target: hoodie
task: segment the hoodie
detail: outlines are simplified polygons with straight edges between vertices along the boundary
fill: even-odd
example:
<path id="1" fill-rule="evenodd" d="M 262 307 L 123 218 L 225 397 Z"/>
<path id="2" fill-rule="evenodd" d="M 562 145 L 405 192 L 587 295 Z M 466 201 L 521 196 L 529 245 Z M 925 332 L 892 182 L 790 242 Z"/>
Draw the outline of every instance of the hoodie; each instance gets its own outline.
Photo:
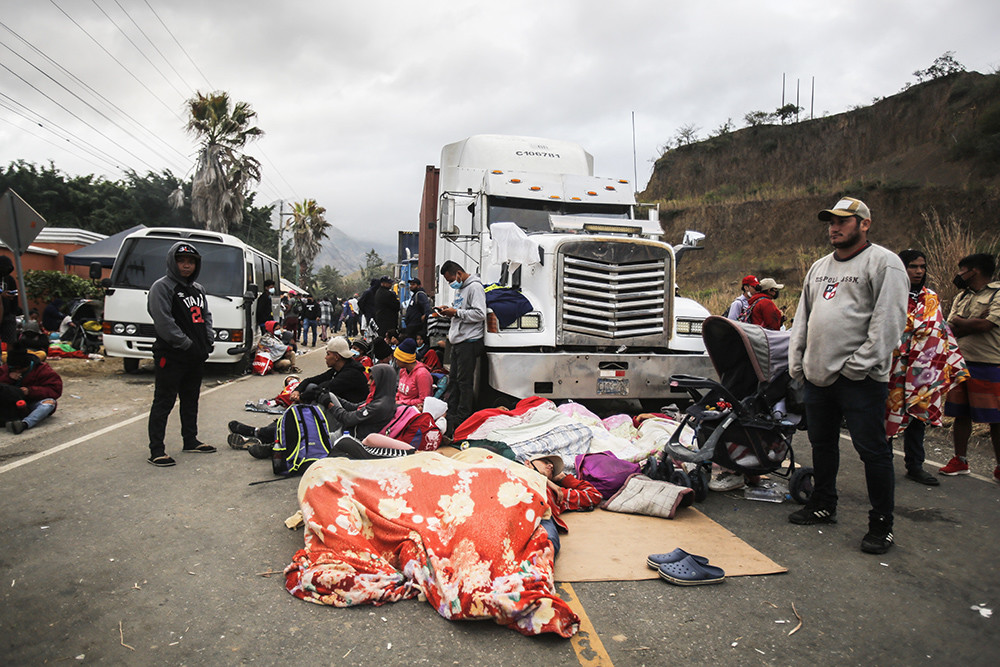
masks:
<path id="1" fill-rule="evenodd" d="M 451 319 L 448 336 L 448 341 L 452 344 L 482 339 L 485 334 L 486 306 L 485 290 L 479 277 L 475 275 L 469 275 L 455 294 L 452 306 L 458 311 L 455 316 Z"/>
<path id="2" fill-rule="evenodd" d="M 362 440 L 371 433 L 381 433 L 395 414 L 396 406 L 395 399 L 398 379 L 395 369 L 386 364 L 376 364 L 369 371 L 375 387 L 372 397 L 365 403 L 357 404 L 344 400 L 327 405 L 326 412 L 344 427 L 345 431 L 352 432 L 355 438 Z"/>
<path id="3" fill-rule="evenodd" d="M 147 309 L 153 320 L 156 336 L 153 348 L 154 356 L 163 356 L 179 360 L 205 361 L 211 352 L 214 333 L 205 290 L 196 280 L 201 270 L 201 258 L 192 244 L 185 242 L 178 242 L 171 247 L 166 256 L 166 275 L 152 284 L 147 300 Z M 185 279 L 181 275 L 176 260 L 177 251 L 183 246 L 192 250 L 196 263 L 196 268 L 190 277 Z"/>

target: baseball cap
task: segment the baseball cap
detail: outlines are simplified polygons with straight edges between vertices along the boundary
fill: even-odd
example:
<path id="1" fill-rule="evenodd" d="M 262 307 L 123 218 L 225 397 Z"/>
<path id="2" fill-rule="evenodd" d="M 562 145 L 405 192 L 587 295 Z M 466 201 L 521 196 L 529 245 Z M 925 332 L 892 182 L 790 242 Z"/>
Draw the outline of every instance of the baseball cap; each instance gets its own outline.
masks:
<path id="1" fill-rule="evenodd" d="M 742 286 L 747 286 L 756 287 L 760 284 L 758 280 L 754 275 L 748 275 L 743 278 L 742 282 Z"/>
<path id="2" fill-rule="evenodd" d="M 379 282 L 391 282 L 390 276 L 386 276 L 384 275 L 379 278 Z"/>
<path id="3" fill-rule="evenodd" d="M 410 278 L 408 282 L 410 284 L 415 284 L 419 286 L 422 284 L 419 278 Z"/>
<path id="4" fill-rule="evenodd" d="M 820 221 L 828 222 L 833 216 L 842 217 L 856 216 L 861 220 L 870 219 L 871 215 L 868 206 L 860 200 L 850 197 L 843 197 L 836 203 L 834 207 L 819 212 L 818 217 Z"/>
<path id="5" fill-rule="evenodd" d="M 772 289 L 776 289 L 780 290 L 784 288 L 784 285 L 777 283 L 774 279 L 770 278 L 766 278 L 760 281 L 759 286 L 761 292 L 766 291 Z"/>
<path id="6" fill-rule="evenodd" d="M 345 336 L 333 337 L 327 344 L 326 349 L 329 352 L 334 352 L 343 358 L 352 358 L 357 355 L 357 351 L 353 350 Z"/>
<path id="7" fill-rule="evenodd" d="M 184 254 L 199 257 L 200 253 L 195 249 L 193 245 L 188 244 L 184 243 L 179 246 L 175 252 L 175 256 Z"/>
<path id="8" fill-rule="evenodd" d="M 546 455 L 534 456 L 529 459 L 529 463 L 538 460 L 547 460 L 552 464 L 553 468 L 552 475 L 554 477 L 558 475 L 563 471 L 564 463 L 561 457 L 553 454 Z"/>

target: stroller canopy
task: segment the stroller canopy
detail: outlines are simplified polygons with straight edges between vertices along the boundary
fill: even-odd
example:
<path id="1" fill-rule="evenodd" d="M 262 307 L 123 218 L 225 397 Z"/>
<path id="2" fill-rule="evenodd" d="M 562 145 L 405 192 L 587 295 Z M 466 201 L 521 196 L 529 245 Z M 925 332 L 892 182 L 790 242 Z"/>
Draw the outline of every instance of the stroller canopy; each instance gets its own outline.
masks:
<path id="1" fill-rule="evenodd" d="M 746 396 L 754 393 L 761 382 L 770 382 L 788 368 L 788 351 L 790 335 L 789 331 L 776 331 L 718 316 L 710 316 L 703 321 L 702 335 L 707 351 L 720 379 L 720 383 L 736 396 Z"/>

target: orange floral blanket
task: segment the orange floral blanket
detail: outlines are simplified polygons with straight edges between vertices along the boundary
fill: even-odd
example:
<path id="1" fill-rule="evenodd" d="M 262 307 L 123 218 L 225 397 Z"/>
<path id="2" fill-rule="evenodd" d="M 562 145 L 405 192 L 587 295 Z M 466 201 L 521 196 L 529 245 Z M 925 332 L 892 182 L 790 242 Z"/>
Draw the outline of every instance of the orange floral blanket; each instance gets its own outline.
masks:
<path id="1" fill-rule="evenodd" d="M 553 632 L 568 638 L 577 632 L 580 620 L 554 591 L 552 546 L 539 522 L 548 512 L 544 478 L 526 467 L 482 449 L 472 448 L 451 459 L 435 452 L 419 452 L 405 457 L 367 461 L 339 458 L 323 459 L 312 465 L 300 482 L 298 496 L 305 523 L 305 544 L 285 570 L 287 591 L 303 600 L 340 607 L 369 603 L 378 605 L 423 595 L 441 616 L 453 620 L 491 619 L 526 635 Z"/>

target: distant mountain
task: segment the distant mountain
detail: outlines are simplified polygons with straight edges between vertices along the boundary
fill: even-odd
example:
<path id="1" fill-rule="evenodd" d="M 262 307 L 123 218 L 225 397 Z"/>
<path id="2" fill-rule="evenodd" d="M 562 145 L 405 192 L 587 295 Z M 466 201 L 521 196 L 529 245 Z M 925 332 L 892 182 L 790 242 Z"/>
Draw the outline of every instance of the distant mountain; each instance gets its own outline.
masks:
<path id="1" fill-rule="evenodd" d="M 395 263 L 397 253 L 395 237 L 390 243 L 382 242 L 360 241 L 349 236 L 334 225 L 328 231 L 328 236 L 323 242 L 322 248 L 314 263 L 314 271 L 324 266 L 332 266 L 340 271 L 342 275 L 349 275 L 365 265 L 365 254 L 373 248 L 386 263 Z"/>

